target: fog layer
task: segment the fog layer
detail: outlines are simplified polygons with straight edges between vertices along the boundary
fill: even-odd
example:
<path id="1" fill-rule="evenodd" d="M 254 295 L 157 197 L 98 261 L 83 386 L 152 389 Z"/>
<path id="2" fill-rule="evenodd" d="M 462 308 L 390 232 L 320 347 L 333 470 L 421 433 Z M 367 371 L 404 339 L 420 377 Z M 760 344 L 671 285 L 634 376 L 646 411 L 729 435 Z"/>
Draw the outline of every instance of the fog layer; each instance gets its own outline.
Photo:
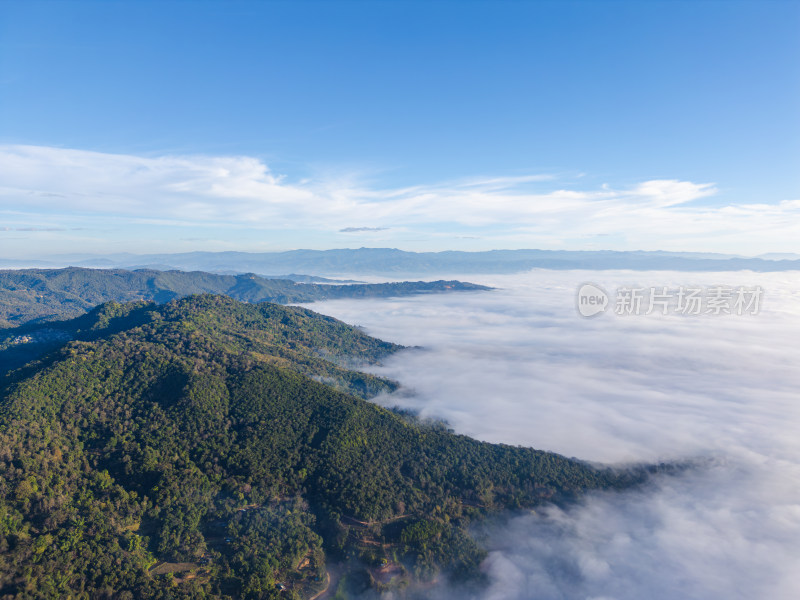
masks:
<path id="1" fill-rule="evenodd" d="M 486 568 L 491 584 L 480 596 L 493 599 L 800 598 L 800 343 L 800 274 L 717 273 L 713 274 L 535 271 L 515 276 L 462 278 L 500 288 L 491 292 L 407 298 L 316 303 L 309 308 L 361 326 L 379 338 L 419 348 L 406 350 L 389 359 L 377 372 L 402 382 L 401 392 L 375 399 L 379 403 L 413 408 L 425 416 L 445 419 L 457 431 L 485 440 L 531 446 L 585 459 L 610 463 L 696 459 L 699 466 L 679 476 L 660 477 L 645 489 L 613 495 L 597 494 L 565 511 L 553 507 L 517 516 L 491 530 Z M 620 286 L 657 287 L 736 285 L 764 287 L 761 310 L 758 315 L 618 316 L 612 311 L 586 320 L 575 309 L 575 290 L 584 282 L 593 282 L 612 292 Z M 456 594 L 443 586 L 441 595 Z"/>

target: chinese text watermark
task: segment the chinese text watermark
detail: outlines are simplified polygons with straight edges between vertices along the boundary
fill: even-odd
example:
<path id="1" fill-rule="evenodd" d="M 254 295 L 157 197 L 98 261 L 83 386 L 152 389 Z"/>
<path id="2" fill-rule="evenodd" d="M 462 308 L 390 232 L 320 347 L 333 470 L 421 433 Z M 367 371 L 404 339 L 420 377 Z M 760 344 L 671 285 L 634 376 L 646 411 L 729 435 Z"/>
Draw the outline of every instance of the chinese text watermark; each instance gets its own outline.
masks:
<path id="1" fill-rule="evenodd" d="M 616 289 L 613 297 L 600 286 L 592 283 L 585 283 L 579 287 L 576 300 L 579 314 L 589 317 L 611 310 L 621 316 L 632 315 L 671 314 L 692 316 L 697 315 L 755 315 L 760 312 L 763 295 L 763 289 L 759 286 L 681 286 L 676 288 L 660 287 L 621 287 Z"/>

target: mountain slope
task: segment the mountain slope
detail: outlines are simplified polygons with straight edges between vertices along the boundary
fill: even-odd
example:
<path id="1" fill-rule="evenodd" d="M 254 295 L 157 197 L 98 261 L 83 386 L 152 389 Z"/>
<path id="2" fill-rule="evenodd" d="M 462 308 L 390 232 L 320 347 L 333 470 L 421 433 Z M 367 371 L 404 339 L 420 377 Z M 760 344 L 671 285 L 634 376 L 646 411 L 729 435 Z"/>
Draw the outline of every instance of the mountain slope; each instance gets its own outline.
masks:
<path id="1" fill-rule="evenodd" d="M 484 553 L 467 532 L 469 522 L 487 511 L 573 497 L 585 490 L 630 485 L 638 476 L 616 474 L 547 452 L 479 442 L 435 426 L 419 424 L 340 390 L 392 390 L 392 383 L 345 369 L 342 365 L 375 361 L 398 349 L 336 321 L 299 308 L 239 303 L 223 296 L 194 296 L 162 305 L 143 303 L 104 306 L 61 327 L 75 338 L 42 359 L 3 377 L 0 413 L 0 597 L 229 597 L 258 598 L 284 597 L 275 585 L 291 582 L 297 597 L 310 597 L 321 586 L 327 560 L 338 560 L 369 574 L 370 563 L 390 561 L 410 580 L 431 578 L 440 569 L 473 576 Z M 336 382 L 340 389 L 314 379 Z"/>
<path id="2" fill-rule="evenodd" d="M 228 295 L 237 300 L 251 302 L 303 303 L 329 299 L 408 295 L 426 293 L 487 290 L 487 287 L 454 281 L 337 285 L 299 283 L 289 280 L 263 278 L 251 273 L 240 275 L 221 275 L 199 271 L 191 272 L 180 271 L 87 269 L 71 267 L 63 269 L 36 269 L 0 271 L 0 327 L 16 326 L 32 320 L 63 319 L 79 315 L 104 302 L 115 301 L 151 300 L 163 302 L 192 294 L 211 293 Z"/>

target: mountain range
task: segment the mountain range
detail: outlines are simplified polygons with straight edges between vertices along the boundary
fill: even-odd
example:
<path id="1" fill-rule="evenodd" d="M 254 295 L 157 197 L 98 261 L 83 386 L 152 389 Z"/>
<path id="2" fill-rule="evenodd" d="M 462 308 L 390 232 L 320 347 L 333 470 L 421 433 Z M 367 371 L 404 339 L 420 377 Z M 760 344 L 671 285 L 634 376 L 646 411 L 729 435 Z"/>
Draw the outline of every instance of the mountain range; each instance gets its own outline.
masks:
<path id="1" fill-rule="evenodd" d="M 104 302 L 113 301 L 151 300 L 162 302 L 191 294 L 206 293 L 224 294 L 238 300 L 250 302 L 304 303 L 330 299 L 399 296 L 414 294 L 488 290 L 488 287 L 456 281 L 408 282 L 369 284 L 333 285 L 261 277 L 251 273 L 236 275 L 225 275 L 201 272 L 165 271 L 142 269 L 133 271 L 117 269 L 89 269 L 72 267 L 63 269 L 25 269 L 0 271 L 0 328 L 22 324 L 29 321 L 43 321 L 77 316 Z"/>
<path id="2" fill-rule="evenodd" d="M 480 442 L 364 399 L 394 391 L 398 384 L 354 369 L 379 362 L 402 348 L 370 337 L 358 329 L 303 308 L 267 303 L 241 303 L 226 296 L 205 294 L 157 302 L 106 303 L 77 318 L 7 330 L 0 352 L 3 363 L 20 347 L 39 346 L 24 362 L 0 374 L 0 598 L 262 598 L 371 597 L 387 590 L 404 597 L 425 597 L 426 586 L 441 576 L 481 586 L 480 564 L 486 553 L 470 527 L 491 513 L 549 502 L 568 502 L 589 490 L 624 488 L 644 481 L 646 470 L 617 471 L 533 449 Z"/>
<path id="3" fill-rule="evenodd" d="M 239 252 L 194 252 L 174 254 L 63 255 L 37 261 L 0 260 L 0 268 L 81 266 L 95 268 L 153 268 L 159 270 L 196 270 L 227 273 L 251 272 L 269 276 L 291 273 L 303 273 L 315 276 L 369 275 L 418 276 L 428 274 L 512 273 L 535 269 L 586 269 L 591 270 L 614 269 L 695 271 L 725 271 L 748 270 L 763 272 L 800 270 L 800 254 L 773 254 L 756 257 L 709 253 L 646 251 L 497 250 L 476 252 L 451 251 L 435 252 L 411 252 L 387 248 L 360 248 L 356 249 L 302 250 L 257 253 Z"/>

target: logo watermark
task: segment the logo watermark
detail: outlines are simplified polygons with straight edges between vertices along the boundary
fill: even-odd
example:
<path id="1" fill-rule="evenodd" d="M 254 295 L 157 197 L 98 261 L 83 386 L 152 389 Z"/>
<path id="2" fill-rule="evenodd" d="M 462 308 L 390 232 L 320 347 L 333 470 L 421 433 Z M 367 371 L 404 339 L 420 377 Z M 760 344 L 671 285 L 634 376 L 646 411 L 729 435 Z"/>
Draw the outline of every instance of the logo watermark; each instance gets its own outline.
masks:
<path id="1" fill-rule="evenodd" d="M 609 297 L 606 291 L 598 285 L 591 283 L 586 283 L 579 287 L 577 295 L 577 307 L 580 314 L 585 317 L 591 317 L 606 311 L 609 305 Z"/>
<path id="2" fill-rule="evenodd" d="M 621 287 L 616 289 L 613 298 L 599 285 L 592 283 L 585 283 L 578 287 L 576 299 L 578 313 L 585 317 L 592 317 L 610 310 L 621 316 L 632 315 L 669 314 L 693 316 L 698 315 L 756 315 L 760 312 L 763 293 L 761 286 L 711 286 L 707 287 L 689 286 L 682 286 L 673 289 L 666 287 Z"/>

